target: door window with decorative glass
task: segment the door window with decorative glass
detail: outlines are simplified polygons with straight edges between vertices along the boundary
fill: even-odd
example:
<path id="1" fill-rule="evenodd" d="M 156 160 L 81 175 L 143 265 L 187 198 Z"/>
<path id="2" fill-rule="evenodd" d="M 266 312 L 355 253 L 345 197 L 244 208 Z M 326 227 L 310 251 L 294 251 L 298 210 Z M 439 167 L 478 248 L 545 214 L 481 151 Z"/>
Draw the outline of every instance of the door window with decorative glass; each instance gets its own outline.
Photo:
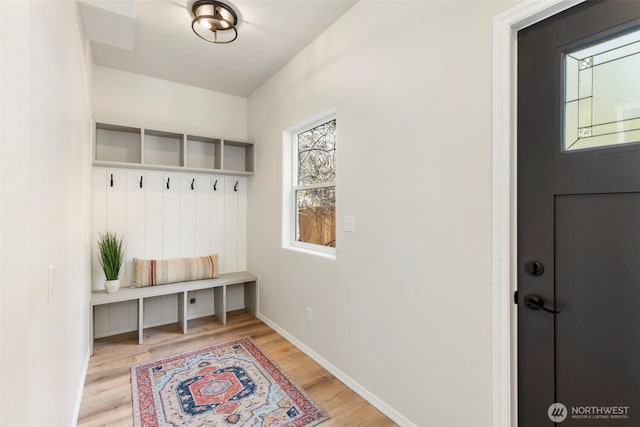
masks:
<path id="1" fill-rule="evenodd" d="M 640 52 L 640 29 L 569 52 L 564 54 L 565 80 L 564 133 L 564 150 L 568 151 L 599 148 L 640 142 Z"/>
<path id="2" fill-rule="evenodd" d="M 295 245 L 334 253 L 336 244 L 336 200 L 335 196 L 336 158 L 336 118 L 332 117 L 304 128 L 293 134 L 294 161 L 292 190 L 295 222 L 293 241 Z"/>

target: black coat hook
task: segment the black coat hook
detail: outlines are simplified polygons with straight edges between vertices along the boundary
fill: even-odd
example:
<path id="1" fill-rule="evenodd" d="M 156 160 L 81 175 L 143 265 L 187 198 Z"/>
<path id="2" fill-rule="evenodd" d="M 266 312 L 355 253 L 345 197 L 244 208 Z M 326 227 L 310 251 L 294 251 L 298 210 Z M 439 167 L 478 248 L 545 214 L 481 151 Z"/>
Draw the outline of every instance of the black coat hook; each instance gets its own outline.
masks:
<path id="1" fill-rule="evenodd" d="M 143 188 L 143 177 L 141 174 L 139 185 L 140 188 Z"/>
<path id="2" fill-rule="evenodd" d="M 215 182 L 213 186 L 213 190 L 216 191 L 217 191 L 217 186 L 218 180 L 215 180 Z"/>
<path id="3" fill-rule="evenodd" d="M 114 185 L 113 173 L 112 175 L 111 173 L 110 178 L 110 186 L 113 187 Z"/>
<path id="4" fill-rule="evenodd" d="M 166 188 L 169 189 L 170 189 L 170 177 L 167 178 Z"/>
<path id="5" fill-rule="evenodd" d="M 235 192 L 239 191 L 237 189 L 238 183 L 238 182 L 237 180 L 234 186 L 234 190 Z"/>
<path id="6" fill-rule="evenodd" d="M 194 190 L 194 186 L 195 178 L 193 178 L 191 184 L 191 190 Z"/>

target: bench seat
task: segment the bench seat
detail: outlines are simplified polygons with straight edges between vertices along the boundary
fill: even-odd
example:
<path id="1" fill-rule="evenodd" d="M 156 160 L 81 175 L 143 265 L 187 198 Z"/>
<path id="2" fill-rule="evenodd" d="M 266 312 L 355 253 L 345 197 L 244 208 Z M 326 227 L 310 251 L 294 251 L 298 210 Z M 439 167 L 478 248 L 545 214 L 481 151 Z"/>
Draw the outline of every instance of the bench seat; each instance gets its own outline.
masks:
<path id="1" fill-rule="evenodd" d="M 178 294 L 178 321 L 185 335 L 187 331 L 187 306 L 188 302 L 187 293 L 193 291 L 214 288 L 214 307 L 216 315 L 222 323 L 226 325 L 226 287 L 230 285 L 244 284 L 244 295 L 245 307 L 256 316 L 257 286 L 257 276 L 247 271 L 222 274 L 214 279 L 190 281 L 136 288 L 123 287 L 114 293 L 108 293 L 104 290 L 93 291 L 90 300 L 90 350 L 93 355 L 94 333 L 94 308 L 99 305 L 138 300 L 138 332 L 139 344 L 143 344 L 143 321 L 144 299 L 154 297 L 174 294 Z"/>

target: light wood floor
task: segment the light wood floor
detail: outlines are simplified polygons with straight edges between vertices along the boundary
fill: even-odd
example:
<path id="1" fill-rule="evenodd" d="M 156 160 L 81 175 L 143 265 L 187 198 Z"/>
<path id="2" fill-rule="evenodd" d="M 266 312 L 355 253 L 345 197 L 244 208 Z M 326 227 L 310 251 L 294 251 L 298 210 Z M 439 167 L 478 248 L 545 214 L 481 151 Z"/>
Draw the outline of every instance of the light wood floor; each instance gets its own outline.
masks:
<path id="1" fill-rule="evenodd" d="M 321 427 L 340 426 L 396 426 L 393 422 L 324 369 L 262 322 L 246 312 L 241 311 L 228 314 L 228 324 L 223 326 L 215 317 L 211 317 L 189 321 L 189 334 L 182 335 L 177 324 L 145 329 L 143 345 L 137 345 L 137 332 L 97 340 L 90 362 L 77 426 L 133 426 L 133 413 L 130 369 L 132 365 L 204 347 L 213 344 L 248 336 L 298 384 L 331 418 L 320 425 Z"/>

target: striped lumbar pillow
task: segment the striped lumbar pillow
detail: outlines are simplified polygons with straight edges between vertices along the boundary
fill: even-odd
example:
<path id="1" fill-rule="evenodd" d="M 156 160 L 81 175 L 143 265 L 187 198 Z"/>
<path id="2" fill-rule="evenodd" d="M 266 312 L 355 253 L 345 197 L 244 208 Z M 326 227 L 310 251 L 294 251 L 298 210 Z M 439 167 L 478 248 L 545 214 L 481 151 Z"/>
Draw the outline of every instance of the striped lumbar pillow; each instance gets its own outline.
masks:
<path id="1" fill-rule="evenodd" d="M 134 287 L 142 287 L 194 280 L 211 279 L 219 276 L 218 263 L 218 254 L 204 257 L 182 258 L 176 259 L 154 260 L 149 260 L 133 258 L 135 273 L 135 279 L 132 285 Z"/>

